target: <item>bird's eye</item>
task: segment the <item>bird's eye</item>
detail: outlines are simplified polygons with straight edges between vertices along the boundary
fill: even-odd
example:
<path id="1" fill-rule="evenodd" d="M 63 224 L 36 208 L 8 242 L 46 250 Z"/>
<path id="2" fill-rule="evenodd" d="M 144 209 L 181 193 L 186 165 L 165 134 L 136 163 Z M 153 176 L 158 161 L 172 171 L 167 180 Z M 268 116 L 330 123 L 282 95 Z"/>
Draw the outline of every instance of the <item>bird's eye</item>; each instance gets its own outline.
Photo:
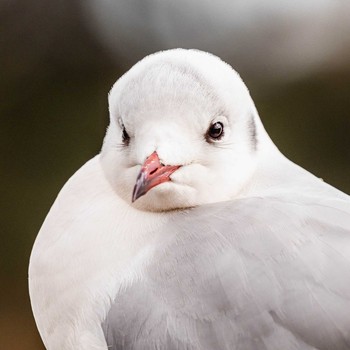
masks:
<path id="1" fill-rule="evenodd" d="M 220 122 L 214 122 L 209 128 L 206 135 L 207 140 L 220 140 L 222 137 L 224 133 L 224 127 L 222 123 Z"/>

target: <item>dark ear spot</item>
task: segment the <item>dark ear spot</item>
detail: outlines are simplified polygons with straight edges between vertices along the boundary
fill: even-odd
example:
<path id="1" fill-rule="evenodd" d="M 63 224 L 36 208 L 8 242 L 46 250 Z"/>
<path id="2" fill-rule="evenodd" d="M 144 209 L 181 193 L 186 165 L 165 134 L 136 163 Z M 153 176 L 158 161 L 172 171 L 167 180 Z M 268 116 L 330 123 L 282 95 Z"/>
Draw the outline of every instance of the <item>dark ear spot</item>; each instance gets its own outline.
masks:
<path id="1" fill-rule="evenodd" d="M 126 130 L 125 126 L 121 118 L 119 118 L 118 121 L 120 126 L 122 130 L 122 142 L 124 146 L 128 146 L 130 141 L 130 137 Z"/>
<path id="2" fill-rule="evenodd" d="M 130 137 L 127 132 L 125 128 L 126 127 L 123 127 L 122 134 L 122 141 L 124 145 L 128 146 L 130 141 Z"/>
<path id="3" fill-rule="evenodd" d="M 253 151 L 255 152 L 257 149 L 257 142 L 258 144 L 257 137 L 257 133 L 255 120 L 254 115 L 251 115 L 248 122 L 248 129 L 251 146 Z"/>

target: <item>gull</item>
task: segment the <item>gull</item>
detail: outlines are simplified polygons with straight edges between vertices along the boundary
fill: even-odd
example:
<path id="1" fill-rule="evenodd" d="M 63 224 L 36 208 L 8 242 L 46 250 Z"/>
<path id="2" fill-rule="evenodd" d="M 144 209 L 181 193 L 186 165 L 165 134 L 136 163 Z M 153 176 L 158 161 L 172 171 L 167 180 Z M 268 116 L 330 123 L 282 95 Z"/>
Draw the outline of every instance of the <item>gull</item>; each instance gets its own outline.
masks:
<path id="1" fill-rule="evenodd" d="M 227 64 L 214 55 L 196 50 L 173 49 L 149 55 L 134 66 L 115 83 L 109 95 L 110 122 L 101 152 L 78 170 L 63 187 L 44 222 L 33 247 L 29 269 L 29 288 L 33 313 L 44 344 L 48 350 L 166 349 L 269 350 L 350 349 L 350 197 L 287 159 L 273 143 L 264 128 L 248 90 L 238 74 Z"/>

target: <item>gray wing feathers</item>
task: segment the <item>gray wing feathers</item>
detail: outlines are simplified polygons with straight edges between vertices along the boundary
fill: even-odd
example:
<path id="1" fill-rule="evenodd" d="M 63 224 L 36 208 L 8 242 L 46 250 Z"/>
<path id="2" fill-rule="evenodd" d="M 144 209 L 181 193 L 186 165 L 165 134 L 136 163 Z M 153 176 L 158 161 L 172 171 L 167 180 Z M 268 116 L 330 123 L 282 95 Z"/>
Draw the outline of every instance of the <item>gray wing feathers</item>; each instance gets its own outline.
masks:
<path id="1" fill-rule="evenodd" d="M 106 338 L 111 349 L 216 349 L 259 350 L 320 349 L 335 350 L 350 349 L 350 202 L 339 200 L 316 202 L 311 199 L 296 200 L 291 196 L 283 200 L 275 198 L 251 198 L 205 206 L 185 212 L 179 212 L 172 222 L 165 227 L 154 249 L 154 255 L 144 274 L 143 278 L 119 293 L 103 325 Z"/>

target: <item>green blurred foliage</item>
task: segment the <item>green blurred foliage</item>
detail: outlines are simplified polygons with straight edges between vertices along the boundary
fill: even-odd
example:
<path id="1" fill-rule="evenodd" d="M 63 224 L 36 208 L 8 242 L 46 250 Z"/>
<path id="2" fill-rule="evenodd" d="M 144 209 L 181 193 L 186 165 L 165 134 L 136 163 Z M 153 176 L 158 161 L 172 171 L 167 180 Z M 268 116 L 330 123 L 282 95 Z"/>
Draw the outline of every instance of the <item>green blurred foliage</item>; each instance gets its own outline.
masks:
<path id="1" fill-rule="evenodd" d="M 255 101 L 264 124 L 272 139 L 282 152 L 289 158 L 325 181 L 345 192 L 350 194 L 350 71 L 342 71 L 309 77 L 271 90 L 268 95 L 256 96 Z"/>
<path id="2" fill-rule="evenodd" d="M 109 56 L 96 42 L 80 20 L 78 7 L 75 2 L 62 1 L 50 6 L 39 0 L 33 11 L 31 2 L 18 1 L 1 6 L 0 31 L 2 77 L 0 86 L 1 100 L 0 108 L 1 122 L 0 138 L 1 154 L 1 244 L 0 347 L 12 349 L 43 349 L 31 312 L 27 288 L 27 269 L 31 248 L 37 233 L 50 207 L 63 184 L 84 162 L 99 152 L 108 120 L 107 94 L 112 84 L 122 72 L 119 67 L 131 65 L 136 62 L 113 62 Z M 248 85 L 267 130 L 282 152 L 294 161 L 345 192 L 350 192 L 350 70 L 346 69 L 318 76 L 313 76 L 284 85 L 266 88 L 248 77 Z M 39 23 L 31 20 L 26 10 L 34 12 Z M 59 23 L 59 31 L 52 28 Z M 45 11 L 51 10 L 49 17 Z"/>

